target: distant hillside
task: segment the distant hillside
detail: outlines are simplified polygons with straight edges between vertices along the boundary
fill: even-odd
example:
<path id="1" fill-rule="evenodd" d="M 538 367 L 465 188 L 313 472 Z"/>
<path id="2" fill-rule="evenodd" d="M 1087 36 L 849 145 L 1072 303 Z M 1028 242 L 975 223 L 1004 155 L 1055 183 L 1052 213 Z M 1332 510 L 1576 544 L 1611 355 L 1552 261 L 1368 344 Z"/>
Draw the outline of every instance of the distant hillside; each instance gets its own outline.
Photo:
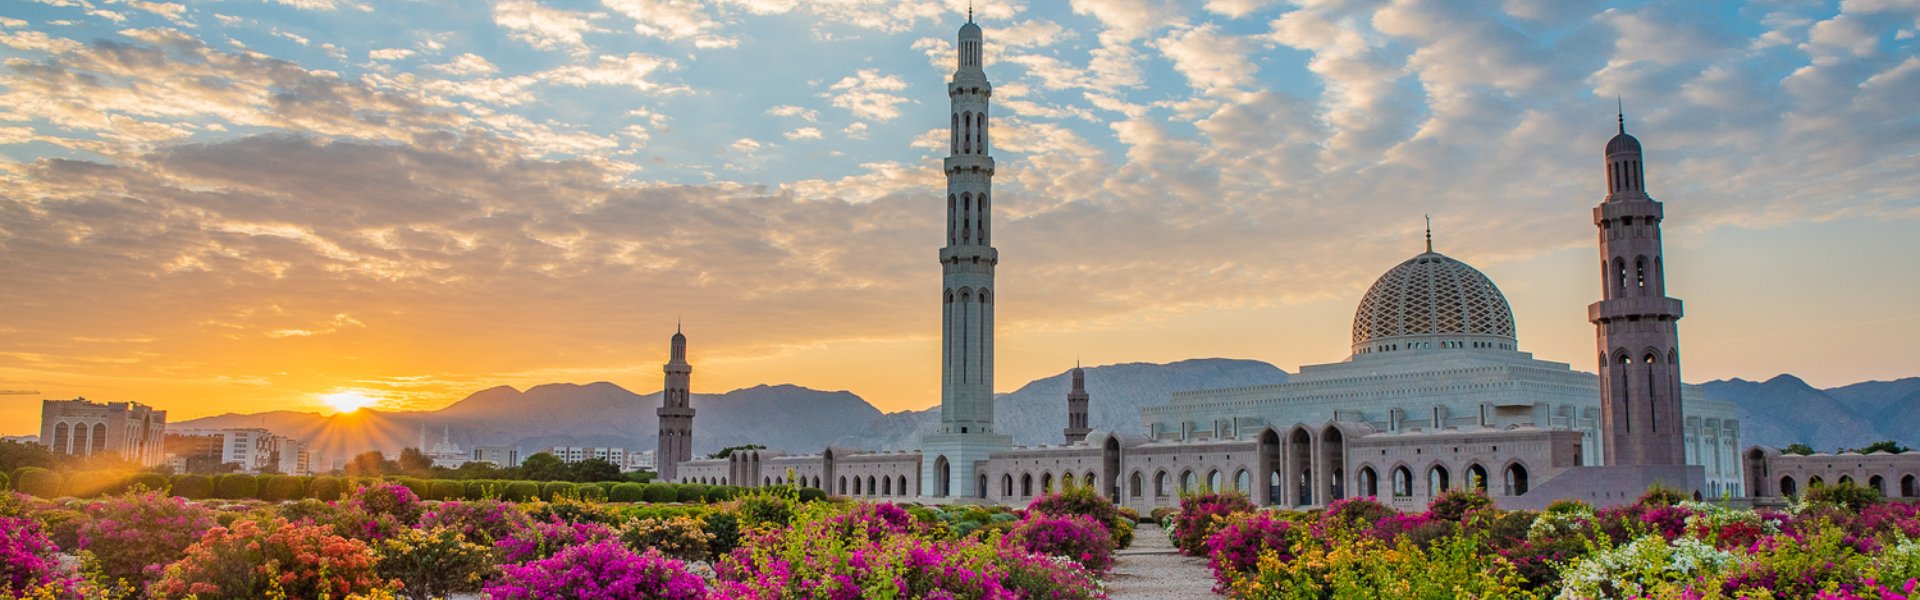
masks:
<path id="1" fill-rule="evenodd" d="M 1780 447 L 1801 442 L 1822 451 L 1858 447 L 1875 441 L 1891 439 L 1910 446 L 1920 446 L 1920 378 L 1909 378 L 1886 382 L 1866 382 L 1823 390 L 1814 388 L 1795 376 L 1783 374 L 1763 382 L 1738 379 L 1713 381 L 1700 385 L 1707 397 L 1736 403 L 1742 418 L 1742 444 Z"/>
<path id="2" fill-rule="evenodd" d="M 173 424 L 173 428 L 262 427 L 311 442 L 318 456 L 329 460 L 373 448 L 392 453 L 421 443 L 423 427 L 430 447 L 444 436 L 459 445 L 506 444 L 532 451 L 555 445 L 609 446 L 648 449 L 656 447 L 658 393 L 639 395 L 608 382 L 588 384 L 547 384 L 520 391 L 506 386 L 483 390 L 441 410 L 418 412 L 363 411 L 331 416 L 283 411 L 247 415 L 231 414 Z M 911 449 L 920 434 L 938 426 L 938 408 L 884 414 L 850 391 L 826 392 L 789 385 L 764 385 L 717 394 L 696 394 L 696 452 L 704 454 L 731 445 L 757 443 L 793 452 L 813 452 L 830 445 L 872 449 Z M 1784 445 L 1799 442 L 1824 450 L 1862 445 L 1885 438 L 1920 447 L 1920 378 L 1862 383 L 1820 391 L 1789 374 L 1761 382 L 1737 379 L 1701 384 L 1708 397 L 1735 402 L 1742 414 L 1744 444 Z M 1259 360 L 1197 359 L 1165 364 L 1134 363 L 1086 368 L 1092 428 L 1139 432 L 1141 407 L 1164 404 L 1175 391 L 1287 382 L 1287 372 Z M 997 428 L 1023 444 L 1058 444 L 1065 421 L 1065 397 L 1070 381 L 1064 372 L 1028 383 L 996 399 Z"/>
<path id="3" fill-rule="evenodd" d="M 1268 363 L 1251 360 L 1211 358 L 1186 360 L 1168 364 L 1132 363 L 1084 368 L 1089 396 L 1089 426 L 1095 429 L 1115 431 L 1141 431 L 1140 408 L 1167 403 L 1174 391 L 1282 383 L 1288 381 L 1288 373 Z M 1028 383 L 1015 391 L 997 396 L 995 406 L 996 429 L 1001 433 L 1013 436 L 1018 444 L 1059 444 L 1066 421 L 1065 398 L 1071 384 L 1068 370 Z M 863 437 L 868 443 L 854 444 L 854 440 L 841 440 L 845 445 L 883 449 L 911 448 L 918 434 L 938 428 L 938 406 L 922 411 L 889 414 L 871 433 Z"/>

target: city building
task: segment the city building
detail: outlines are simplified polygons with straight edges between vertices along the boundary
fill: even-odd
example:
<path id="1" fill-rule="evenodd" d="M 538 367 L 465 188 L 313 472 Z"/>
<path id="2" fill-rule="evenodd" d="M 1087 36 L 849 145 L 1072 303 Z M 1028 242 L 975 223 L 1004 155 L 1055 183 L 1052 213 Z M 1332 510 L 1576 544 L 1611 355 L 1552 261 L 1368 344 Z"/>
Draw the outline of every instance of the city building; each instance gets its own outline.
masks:
<path id="1" fill-rule="evenodd" d="M 957 70 L 947 89 L 952 106 L 945 247 L 939 252 L 943 268 L 941 421 L 938 431 L 922 437 L 919 450 L 884 453 L 837 447 L 803 455 L 776 450 L 735 451 L 730 457 L 661 464 L 671 481 L 752 486 L 797 484 L 849 496 L 1019 504 L 1065 485 L 1090 486 L 1124 505 L 1145 509 L 1176 504 L 1180 492 L 1203 489 L 1244 491 L 1258 504 L 1316 508 L 1347 497 L 1373 497 L 1402 510 L 1418 510 L 1443 491 L 1477 487 L 1502 507 L 1537 509 L 1562 498 L 1603 505 L 1630 502 L 1653 484 L 1667 485 L 1699 497 L 1790 495 L 1817 481 L 1853 480 L 1880 487 L 1891 496 L 1914 496 L 1920 453 L 1798 457 L 1754 447 L 1742 461 L 1737 409 L 1682 383 L 1677 328 L 1682 302 L 1666 295 L 1662 240 L 1663 206 L 1647 193 L 1640 141 L 1625 132 L 1624 114 L 1604 153 L 1606 196 L 1590 215 L 1599 235 L 1601 299 L 1587 308 L 1596 332 L 1598 375 L 1535 357 L 1519 348 L 1513 312 L 1497 286 L 1478 269 L 1435 251 L 1430 227 L 1425 250 L 1383 273 L 1360 300 L 1353 321 L 1350 354 L 1339 362 L 1304 366 L 1288 383 L 1174 393 L 1167 404 L 1142 410 L 1142 431 L 1116 432 L 1086 429 L 1084 372 L 1076 366 L 1065 406 L 1069 419 L 1060 445 L 1018 447 L 993 430 L 992 389 L 995 249 L 991 246 L 988 84 L 981 66 L 982 30 L 970 20 L 959 31 Z"/>
<path id="2" fill-rule="evenodd" d="M 135 402 L 92 402 L 83 397 L 70 400 L 43 400 L 40 440 L 56 454 L 73 456 L 116 455 L 138 464 L 150 466 L 164 462 L 163 444 L 166 432 L 166 412 Z"/>
<path id="3" fill-rule="evenodd" d="M 228 428 L 224 429 L 188 429 L 171 431 L 165 438 L 165 454 L 167 462 L 179 472 L 209 472 L 224 470 L 223 464 L 243 473 L 271 472 L 292 475 L 310 475 L 315 471 L 312 458 L 306 443 L 295 438 L 276 435 L 266 428 Z"/>
<path id="4" fill-rule="evenodd" d="M 554 456 L 564 463 L 571 464 L 590 459 L 600 459 L 611 463 L 620 468 L 621 472 L 632 472 L 642 470 L 651 470 L 655 465 L 655 451 L 632 451 L 618 447 L 551 447 L 541 451 Z"/>
<path id="5" fill-rule="evenodd" d="M 519 447 L 499 445 L 480 445 L 472 448 L 469 462 L 480 462 L 503 468 L 519 467 L 524 457 Z"/>

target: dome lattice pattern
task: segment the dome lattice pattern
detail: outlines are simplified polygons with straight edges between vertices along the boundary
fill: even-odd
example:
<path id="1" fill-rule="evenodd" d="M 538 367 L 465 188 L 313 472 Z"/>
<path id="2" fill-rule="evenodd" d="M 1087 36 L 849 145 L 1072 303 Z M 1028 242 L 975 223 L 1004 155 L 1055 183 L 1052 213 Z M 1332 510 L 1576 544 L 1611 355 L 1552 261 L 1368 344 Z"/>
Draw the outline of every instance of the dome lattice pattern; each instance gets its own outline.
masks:
<path id="1" fill-rule="evenodd" d="M 1429 252 L 1405 261 L 1380 277 L 1367 292 L 1359 305 L 1353 324 L 1353 340 L 1356 350 L 1375 340 L 1407 336 L 1448 335 L 1496 336 L 1511 339 L 1516 335 L 1512 310 L 1503 295 L 1488 277 L 1469 265 L 1443 255 Z"/>

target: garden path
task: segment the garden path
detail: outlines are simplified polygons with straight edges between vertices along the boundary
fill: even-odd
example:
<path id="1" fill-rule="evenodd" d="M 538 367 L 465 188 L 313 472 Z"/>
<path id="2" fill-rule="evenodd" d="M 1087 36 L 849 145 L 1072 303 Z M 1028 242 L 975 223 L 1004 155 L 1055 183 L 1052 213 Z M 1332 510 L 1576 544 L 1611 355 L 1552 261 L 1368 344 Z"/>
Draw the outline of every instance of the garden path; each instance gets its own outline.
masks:
<path id="1" fill-rule="evenodd" d="M 1118 552 L 1115 566 L 1108 580 L 1108 593 L 1113 600 L 1211 600 L 1220 597 L 1212 592 L 1213 579 L 1204 559 L 1180 555 L 1172 546 L 1164 530 L 1158 526 L 1143 524 L 1136 530 L 1133 546 Z"/>

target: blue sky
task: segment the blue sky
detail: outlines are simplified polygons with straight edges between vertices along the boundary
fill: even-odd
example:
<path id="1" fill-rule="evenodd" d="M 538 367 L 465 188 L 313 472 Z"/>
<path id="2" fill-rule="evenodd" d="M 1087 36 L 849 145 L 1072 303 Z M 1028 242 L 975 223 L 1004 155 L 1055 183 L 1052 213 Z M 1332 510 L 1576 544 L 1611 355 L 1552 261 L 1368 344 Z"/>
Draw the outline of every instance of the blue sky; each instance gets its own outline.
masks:
<path id="1" fill-rule="evenodd" d="M 697 341 L 702 392 L 769 381 L 856 391 L 889 410 L 937 402 L 935 311 L 946 80 L 964 0 L 515 0 L 450 2 L 346 0 L 30 0 L 0 7 L 0 304 L 0 388 L 176 402 L 191 412 L 246 407 L 313 407 L 321 395 L 356 390 L 401 407 L 433 407 L 485 386 L 603 379 L 654 390 L 663 333 L 682 317 Z M 1671 291 L 1688 302 L 1689 381 L 1794 371 L 1821 385 L 1915 374 L 1906 340 L 1920 338 L 1920 249 L 1903 241 L 1920 216 L 1920 0 L 1614 2 L 1415 0 L 1077 0 L 977 3 L 995 92 L 996 238 L 1002 253 L 1001 388 L 1063 370 L 1075 355 L 1100 363 L 1227 355 L 1289 367 L 1344 358 L 1351 310 L 1373 278 L 1420 249 L 1422 215 L 1433 214 L 1439 250 L 1487 270 L 1517 309 L 1523 348 L 1586 368 L 1594 239 L 1589 210 L 1602 196 L 1601 147 L 1613 131 L 1616 97 L 1647 148 L 1650 191 L 1666 203 Z"/>

